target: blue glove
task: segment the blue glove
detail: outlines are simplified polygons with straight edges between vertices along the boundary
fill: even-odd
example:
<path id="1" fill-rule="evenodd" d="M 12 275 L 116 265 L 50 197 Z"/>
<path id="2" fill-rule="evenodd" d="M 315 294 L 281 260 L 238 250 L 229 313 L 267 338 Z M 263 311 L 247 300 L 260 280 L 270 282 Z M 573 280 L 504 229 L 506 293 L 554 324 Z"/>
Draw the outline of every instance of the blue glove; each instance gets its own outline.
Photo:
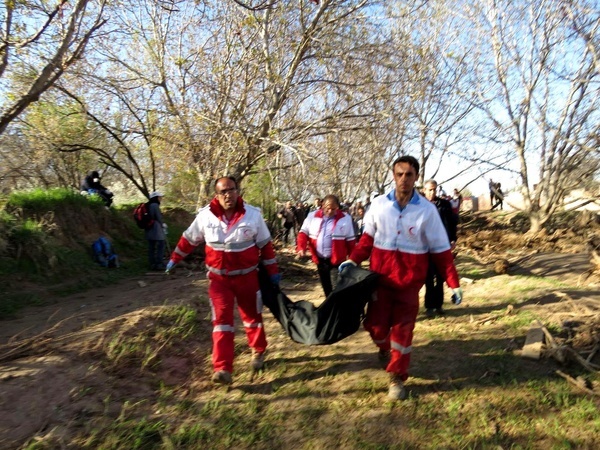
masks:
<path id="1" fill-rule="evenodd" d="M 277 273 L 270 276 L 271 283 L 276 286 L 278 286 L 282 278 L 280 273 Z"/>
<path id="2" fill-rule="evenodd" d="M 357 263 L 349 259 L 339 265 L 338 270 L 341 273 L 346 267 L 357 266 Z"/>
<path id="3" fill-rule="evenodd" d="M 462 302 L 463 296 L 463 292 L 461 288 L 460 287 L 458 288 L 453 289 L 452 302 L 453 304 L 458 305 Z"/>
<path id="4" fill-rule="evenodd" d="M 167 263 L 165 273 L 168 274 L 170 273 L 172 269 L 176 266 L 176 263 L 174 261 L 170 260 L 169 259 L 168 265 Z"/>

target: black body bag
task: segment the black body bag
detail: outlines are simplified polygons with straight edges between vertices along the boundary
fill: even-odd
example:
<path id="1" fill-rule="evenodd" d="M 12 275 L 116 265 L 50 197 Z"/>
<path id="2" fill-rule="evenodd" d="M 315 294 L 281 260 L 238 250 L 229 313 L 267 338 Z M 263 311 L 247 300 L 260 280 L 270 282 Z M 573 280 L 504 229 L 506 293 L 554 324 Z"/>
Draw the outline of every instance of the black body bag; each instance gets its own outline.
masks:
<path id="1" fill-rule="evenodd" d="M 263 302 L 267 306 L 291 339 L 296 342 L 309 345 L 326 345 L 335 343 L 355 333 L 359 328 L 364 316 L 365 305 L 371 297 L 376 285 L 377 274 L 358 267 L 347 267 L 342 271 L 338 284 L 321 305 L 316 307 L 309 301 L 301 301 L 293 302 L 277 287 L 270 282 L 269 276 L 263 268 L 259 266 L 259 279 Z"/>

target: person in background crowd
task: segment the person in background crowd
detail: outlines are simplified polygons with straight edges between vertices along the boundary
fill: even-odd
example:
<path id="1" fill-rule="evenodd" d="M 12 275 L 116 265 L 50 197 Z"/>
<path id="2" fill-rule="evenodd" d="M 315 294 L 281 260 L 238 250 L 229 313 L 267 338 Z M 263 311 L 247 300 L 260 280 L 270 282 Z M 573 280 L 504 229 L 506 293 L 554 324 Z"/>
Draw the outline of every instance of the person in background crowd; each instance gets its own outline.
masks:
<path id="1" fill-rule="evenodd" d="M 350 208 L 349 211 L 353 218 L 355 219 L 357 215 L 357 211 L 359 207 L 364 209 L 364 207 L 362 201 L 357 201 L 353 203 Z"/>
<path id="2" fill-rule="evenodd" d="M 285 203 L 285 207 L 278 212 L 277 217 L 281 219 L 281 224 L 283 228 L 282 242 L 287 245 L 288 244 L 290 231 L 294 227 L 295 221 L 295 210 L 291 202 L 289 201 Z"/>
<path id="3" fill-rule="evenodd" d="M 404 383 L 408 377 L 412 346 L 413 332 L 419 308 L 419 292 L 425 281 L 429 264 L 430 254 L 439 271 L 445 276 L 447 284 L 454 290 L 457 305 L 462 301 L 462 295 L 448 237 L 435 206 L 422 197 L 414 188 L 419 172 L 419 163 L 413 156 L 402 156 L 394 161 L 392 167 L 395 189 L 374 199 L 370 209 L 365 214 L 364 231 L 350 258 L 339 266 L 340 272 L 349 265 L 356 265 L 370 258 L 370 270 L 379 274 L 378 286 L 374 297 L 369 301 L 364 326 L 379 349 L 379 358 L 390 375 L 388 397 L 397 400 L 407 398 Z"/>
<path id="4" fill-rule="evenodd" d="M 299 257 L 307 256 L 307 249 L 309 250 L 313 261 L 317 264 L 317 268 L 322 287 L 326 297 L 331 293 L 336 283 L 338 275 L 337 266 L 346 259 L 354 247 L 355 243 L 354 229 L 351 216 L 341 211 L 338 198 L 334 195 L 328 195 L 323 200 L 321 209 L 311 212 L 305 220 L 298 235 L 296 251 Z"/>
<path id="5" fill-rule="evenodd" d="M 365 215 L 369 210 L 371 205 L 371 201 L 370 197 L 367 196 L 366 199 L 364 206 Z"/>
<path id="6" fill-rule="evenodd" d="M 319 198 L 315 198 L 313 205 L 311 209 L 313 211 L 319 210 L 320 209 L 322 204 L 322 200 Z"/>
<path id="7" fill-rule="evenodd" d="M 100 183 L 100 174 L 96 171 L 91 171 L 82 181 L 80 187 L 81 192 L 87 194 L 95 194 L 101 197 L 104 202 L 106 207 L 110 207 L 113 201 L 114 196 L 112 192 L 105 187 Z"/>
<path id="8" fill-rule="evenodd" d="M 439 198 L 446 199 L 447 195 L 447 194 L 443 188 L 442 185 L 439 185 L 437 195 Z"/>
<path id="9" fill-rule="evenodd" d="M 296 206 L 294 210 L 294 228 L 295 236 L 298 236 L 298 234 L 303 223 L 306 217 L 306 215 L 305 208 L 301 201 L 297 202 Z"/>
<path id="10" fill-rule="evenodd" d="M 455 218 L 450 201 L 437 196 L 437 182 L 431 179 L 424 182 L 424 197 L 436 206 L 450 242 L 451 251 L 455 251 L 457 236 L 457 226 L 458 222 Z M 425 300 L 426 316 L 432 318 L 437 314 L 441 316 L 444 312 L 443 308 L 444 290 L 444 278 L 443 274 L 439 272 L 431 257 L 425 285 Z"/>
<path id="11" fill-rule="evenodd" d="M 455 188 L 453 192 L 453 194 L 450 200 L 453 215 L 454 215 L 455 222 L 458 224 L 459 223 L 460 213 L 460 209 L 462 204 L 463 198 L 459 191 Z"/>
<path id="12" fill-rule="evenodd" d="M 262 299 L 259 286 L 258 271 L 259 262 L 263 264 L 273 284 L 278 286 L 281 279 L 277 264 L 274 248 L 269 231 L 259 209 L 244 202 L 238 193 L 238 185 L 234 177 L 223 177 L 215 180 L 215 196 L 209 204 L 200 210 L 194 221 L 183 234 L 171 256 L 167 269 L 168 273 L 200 244 L 206 242 L 206 264 L 209 282 L 208 290 L 211 306 L 213 330 L 212 334 L 213 344 L 212 362 L 214 371 L 211 381 L 221 384 L 231 384 L 234 358 L 234 305 L 237 300 L 238 310 L 245 330 L 248 343 L 252 350 L 251 367 L 254 372 L 264 367 L 264 353 L 267 347 L 267 342 L 262 320 Z"/>
<path id="13" fill-rule="evenodd" d="M 304 217 L 306 218 L 311 211 L 311 205 L 306 202 L 305 202 L 303 206 L 304 212 Z M 301 223 L 300 226 L 302 225 Z"/>
<path id="14" fill-rule="evenodd" d="M 497 202 L 492 206 L 491 210 L 494 210 L 497 206 L 501 211 L 503 208 L 503 202 L 504 196 L 503 192 L 501 188 L 501 183 L 499 182 L 495 183 L 495 187 L 494 191 Z"/>
<path id="15" fill-rule="evenodd" d="M 354 219 L 355 233 L 357 239 L 359 239 L 363 232 L 364 226 L 364 215 L 365 213 L 364 208 L 361 204 L 361 206 L 358 206 L 356 211 L 356 215 Z"/>
<path id="16" fill-rule="evenodd" d="M 495 198 L 496 183 L 491 179 L 490 179 L 488 184 L 489 188 L 490 202 L 490 207 L 492 207 L 494 205 L 496 196 Z"/>
<path id="17" fill-rule="evenodd" d="M 151 193 L 149 197 L 148 212 L 149 218 L 154 221 L 151 227 L 145 230 L 145 237 L 148 242 L 148 258 L 150 270 L 156 270 L 163 271 L 166 267 L 163 261 L 164 257 L 166 241 L 166 231 L 167 225 L 164 223 L 160 207 L 163 196 L 161 192 L 156 191 Z"/>

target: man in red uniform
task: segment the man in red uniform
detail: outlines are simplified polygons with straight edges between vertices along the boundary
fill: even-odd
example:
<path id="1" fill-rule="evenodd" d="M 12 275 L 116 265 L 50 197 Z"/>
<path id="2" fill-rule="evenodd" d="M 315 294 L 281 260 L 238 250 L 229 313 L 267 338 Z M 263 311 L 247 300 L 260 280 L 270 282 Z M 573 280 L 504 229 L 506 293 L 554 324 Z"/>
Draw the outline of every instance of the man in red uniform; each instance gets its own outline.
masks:
<path id="1" fill-rule="evenodd" d="M 267 344 L 262 318 L 262 303 L 257 270 L 259 262 L 263 263 L 274 284 L 279 284 L 281 277 L 279 273 L 270 233 L 259 209 L 245 203 L 239 195 L 236 179 L 230 177 L 222 177 L 215 181 L 215 198 L 206 206 L 200 210 L 194 221 L 183 234 L 176 247 L 167 266 L 167 273 L 196 247 L 201 243 L 206 242 L 206 257 L 205 261 L 209 282 L 208 292 L 211 304 L 213 329 L 213 349 L 212 360 L 214 372 L 212 382 L 223 384 L 232 384 L 234 352 L 234 306 L 236 300 L 252 355 L 251 365 L 253 370 L 261 370 L 264 364 L 264 354 Z"/>
<path id="2" fill-rule="evenodd" d="M 313 261 L 317 266 L 320 281 L 326 297 L 330 294 L 337 283 L 337 268 L 339 264 L 346 260 L 355 245 L 354 227 L 351 216 L 340 210 L 339 199 L 334 195 L 328 195 L 323 199 L 321 208 L 310 213 L 304 221 L 297 238 L 297 253 L 299 257 L 307 256 L 307 247 L 310 251 Z"/>
<path id="3" fill-rule="evenodd" d="M 364 219 L 364 230 L 359 242 L 351 254 L 350 259 L 339 265 L 340 272 L 349 264 L 355 265 L 370 258 L 370 270 L 380 274 L 376 296 L 369 302 L 364 326 L 379 349 L 380 360 L 386 364 L 386 369 L 391 378 L 388 395 L 392 399 L 398 400 L 406 398 L 404 383 L 408 377 L 414 327 L 419 307 L 419 291 L 425 282 L 430 257 L 454 293 L 455 304 L 462 302 L 462 293 L 454 264 L 449 240 L 436 207 L 419 194 L 414 188 L 419 170 L 419 163 L 413 156 L 402 156 L 395 161 L 392 169 L 396 188 L 387 194 L 375 197 Z"/>

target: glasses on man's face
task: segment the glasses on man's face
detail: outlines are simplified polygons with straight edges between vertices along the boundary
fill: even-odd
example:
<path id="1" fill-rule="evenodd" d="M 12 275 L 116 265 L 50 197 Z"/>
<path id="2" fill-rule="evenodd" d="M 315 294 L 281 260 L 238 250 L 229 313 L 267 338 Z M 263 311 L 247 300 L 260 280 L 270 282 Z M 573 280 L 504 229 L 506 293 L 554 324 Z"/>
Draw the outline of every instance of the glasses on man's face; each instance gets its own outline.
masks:
<path id="1" fill-rule="evenodd" d="M 229 188 L 231 189 L 220 190 L 222 191 L 217 191 L 217 195 L 223 196 L 231 195 L 237 192 L 237 188 Z"/>

